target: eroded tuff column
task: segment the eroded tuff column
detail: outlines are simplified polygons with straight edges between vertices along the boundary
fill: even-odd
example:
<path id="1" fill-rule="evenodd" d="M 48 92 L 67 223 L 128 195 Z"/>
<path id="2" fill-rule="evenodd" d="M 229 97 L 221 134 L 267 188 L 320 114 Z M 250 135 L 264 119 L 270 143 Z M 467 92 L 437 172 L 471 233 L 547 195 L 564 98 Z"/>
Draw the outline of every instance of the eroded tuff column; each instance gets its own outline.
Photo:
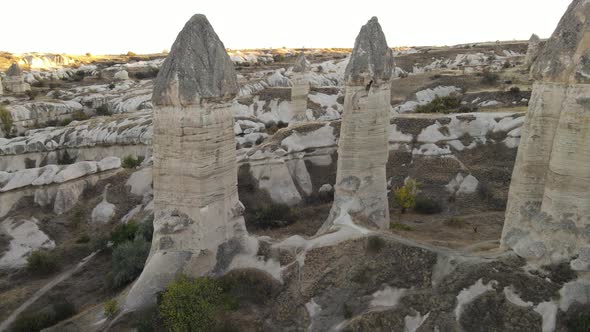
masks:
<path id="1" fill-rule="evenodd" d="M 219 268 L 219 264 L 224 264 L 227 252 L 236 253 L 246 233 L 242 215 L 243 207 L 238 199 L 237 186 L 237 167 L 234 136 L 234 122 L 230 105 L 238 90 L 236 73 L 225 48 L 205 16 L 196 14 L 188 22 L 178 36 L 155 81 L 152 101 L 154 105 L 153 170 L 154 198 L 154 233 L 151 251 L 143 273 L 131 290 L 124 309 L 131 310 L 155 303 L 155 294 L 160 291 L 179 273 L 195 276 L 200 276 Z"/>
<path id="2" fill-rule="evenodd" d="M 540 45 L 541 41 L 539 37 L 535 34 L 533 34 L 529 39 L 527 51 L 525 59 L 525 67 L 530 68 L 539 55 L 540 49 Z"/>
<path id="3" fill-rule="evenodd" d="M 590 32 L 590 3 L 586 0 L 574 0 L 570 6 L 533 66 L 531 73 L 536 80 L 522 135 L 511 184 L 502 241 L 503 245 L 512 248 L 520 255 L 529 259 L 539 259 L 545 261 L 560 261 L 579 256 L 572 264 L 575 269 L 587 271 L 590 267 Z"/>
<path id="4" fill-rule="evenodd" d="M 13 93 L 18 94 L 23 93 L 31 89 L 29 84 L 24 82 L 24 75 L 22 70 L 17 63 L 13 63 L 10 68 L 6 72 L 6 76 L 3 81 L 3 84 L 5 88 Z"/>
<path id="5" fill-rule="evenodd" d="M 305 121 L 307 118 L 306 114 L 307 108 L 307 101 L 310 88 L 310 84 L 306 76 L 308 65 L 307 61 L 303 52 L 301 52 L 296 59 L 293 69 L 292 83 L 291 94 L 291 103 L 293 112 L 293 116 L 292 120 L 296 122 L 299 121 Z"/>
<path id="6" fill-rule="evenodd" d="M 390 82 L 393 65 L 393 56 L 376 17 L 373 17 L 361 30 L 355 41 L 355 46 L 345 73 L 346 89 L 338 152 L 338 165 L 334 201 L 330 215 L 318 233 L 328 232 L 333 226 L 353 223 L 365 227 L 383 229 L 389 226 L 389 214 L 385 166 L 388 159 L 388 137 L 390 102 Z"/>

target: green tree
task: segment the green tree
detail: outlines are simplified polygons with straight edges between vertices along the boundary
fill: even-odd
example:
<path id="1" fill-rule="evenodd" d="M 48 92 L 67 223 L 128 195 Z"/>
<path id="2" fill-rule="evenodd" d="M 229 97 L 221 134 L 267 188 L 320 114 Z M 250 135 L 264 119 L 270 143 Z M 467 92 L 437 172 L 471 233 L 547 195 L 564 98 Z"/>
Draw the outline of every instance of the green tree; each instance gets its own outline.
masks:
<path id="1" fill-rule="evenodd" d="M 416 197 L 418 193 L 419 189 L 419 183 L 415 180 L 410 178 L 406 180 L 404 186 L 394 189 L 394 198 L 397 203 L 400 207 L 400 212 L 401 214 L 405 213 L 408 209 L 414 208 L 416 201 Z"/>

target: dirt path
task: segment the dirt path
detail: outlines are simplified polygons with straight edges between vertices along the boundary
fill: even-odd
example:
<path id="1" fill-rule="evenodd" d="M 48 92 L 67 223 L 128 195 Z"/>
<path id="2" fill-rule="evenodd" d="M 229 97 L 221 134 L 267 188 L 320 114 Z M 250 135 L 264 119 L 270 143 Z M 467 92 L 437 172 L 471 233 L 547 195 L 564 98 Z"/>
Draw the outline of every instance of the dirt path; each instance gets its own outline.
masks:
<path id="1" fill-rule="evenodd" d="M 96 251 L 83 259 L 80 263 L 59 275 L 40 289 L 34 294 L 10 315 L 5 321 L 0 324 L 0 332 L 7 330 L 19 314 L 25 310 L 31 305 L 54 287 L 63 281 L 69 278 L 76 272 L 92 259 L 99 251 Z"/>

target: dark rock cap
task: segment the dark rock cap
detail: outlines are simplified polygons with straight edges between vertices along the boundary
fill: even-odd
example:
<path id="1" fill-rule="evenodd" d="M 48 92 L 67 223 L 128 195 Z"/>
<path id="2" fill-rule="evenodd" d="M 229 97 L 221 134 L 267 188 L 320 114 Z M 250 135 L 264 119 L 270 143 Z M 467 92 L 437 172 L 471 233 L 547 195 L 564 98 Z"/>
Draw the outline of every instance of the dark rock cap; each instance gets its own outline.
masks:
<path id="1" fill-rule="evenodd" d="M 307 60 L 303 51 L 301 52 L 300 52 L 295 61 L 294 67 L 293 68 L 293 72 L 303 72 L 307 70 Z"/>
<path id="2" fill-rule="evenodd" d="M 560 21 L 555 31 L 542 50 L 539 55 L 531 70 L 532 76 L 537 80 L 541 80 L 549 82 L 566 83 L 590 83 L 590 1 L 586 0 L 574 0 L 569 7 Z"/>
<path id="3" fill-rule="evenodd" d="M 232 99 L 238 92 L 237 76 L 232 62 L 226 51 L 224 45 L 205 16 L 197 13 L 186 24 L 177 37 L 154 83 L 154 88 L 152 100 L 154 105 L 167 106 L 185 106 L 198 104 L 202 101 L 224 101 Z"/>
<path id="4" fill-rule="evenodd" d="M 6 75 L 9 76 L 21 76 L 23 73 L 22 69 L 20 67 L 17 63 L 13 63 L 6 72 Z"/>
<path id="5" fill-rule="evenodd" d="M 373 81 L 373 84 L 379 84 L 387 82 L 391 79 L 394 62 L 392 50 L 388 47 L 385 36 L 382 30 L 377 18 L 373 17 L 361 29 L 359 34 L 356 39 L 354 48 L 345 72 L 345 80 L 347 84 L 356 85 L 366 85 Z"/>

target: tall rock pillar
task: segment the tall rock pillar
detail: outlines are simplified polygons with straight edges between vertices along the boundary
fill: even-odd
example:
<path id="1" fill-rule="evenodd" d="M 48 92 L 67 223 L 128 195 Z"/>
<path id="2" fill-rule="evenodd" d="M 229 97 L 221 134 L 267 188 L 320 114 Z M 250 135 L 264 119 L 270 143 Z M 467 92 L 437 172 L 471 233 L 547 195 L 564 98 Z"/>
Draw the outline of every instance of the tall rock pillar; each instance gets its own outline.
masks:
<path id="1" fill-rule="evenodd" d="M 310 84 L 306 76 L 308 65 L 306 58 L 302 51 L 297 58 L 293 70 L 291 94 L 291 101 L 293 112 L 293 116 L 292 120 L 295 122 L 300 121 L 304 121 L 308 118 L 306 117 L 308 95 L 310 90 Z"/>
<path id="2" fill-rule="evenodd" d="M 540 45 L 541 41 L 539 37 L 535 34 L 533 34 L 530 38 L 529 40 L 528 47 L 525 59 L 525 66 L 530 69 L 532 65 L 537 58 L 539 54 L 541 47 Z"/>
<path id="3" fill-rule="evenodd" d="M 154 198 L 154 233 L 151 252 L 143 272 L 129 293 L 125 307 L 127 311 L 155 303 L 155 294 L 160 291 L 179 273 L 195 276 L 201 276 L 212 271 L 227 251 L 234 252 L 246 234 L 242 213 L 244 208 L 238 200 L 237 183 L 237 166 L 234 135 L 234 122 L 230 106 L 238 90 L 236 72 L 223 44 L 204 15 L 195 15 L 188 22 L 178 36 L 155 81 L 152 100 L 154 105 L 153 170 Z"/>
<path id="4" fill-rule="evenodd" d="M 536 81 L 524 126 L 511 184 L 504 228 L 502 238 L 502 244 L 513 249 L 520 255 L 532 260 L 560 261 L 579 256 L 574 264 L 577 269 L 588 270 L 590 265 L 590 2 L 583 0 L 574 0 L 532 67 L 531 74 Z"/>
<path id="5" fill-rule="evenodd" d="M 353 223 L 365 227 L 383 229 L 389 226 L 389 214 L 385 165 L 388 159 L 388 136 L 390 105 L 390 83 L 393 66 L 393 56 L 377 18 L 373 17 L 361 30 L 355 41 L 355 46 L 345 73 L 346 89 L 338 152 L 337 174 L 334 201 L 330 215 L 318 233 L 327 232 L 334 226 Z"/>

